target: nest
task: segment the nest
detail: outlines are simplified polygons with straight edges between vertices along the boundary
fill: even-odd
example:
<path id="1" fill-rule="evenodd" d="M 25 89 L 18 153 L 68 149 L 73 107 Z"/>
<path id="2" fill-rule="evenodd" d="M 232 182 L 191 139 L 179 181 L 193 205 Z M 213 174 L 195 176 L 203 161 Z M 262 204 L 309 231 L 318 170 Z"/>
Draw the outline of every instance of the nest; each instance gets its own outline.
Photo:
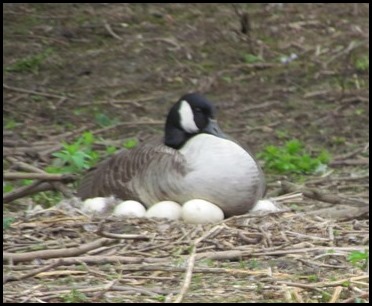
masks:
<path id="1" fill-rule="evenodd" d="M 369 220 L 337 221 L 289 211 L 284 212 L 237 216 L 216 224 L 196 225 L 158 219 L 120 219 L 111 217 L 101 218 L 78 215 L 73 216 L 54 208 L 36 214 L 11 225 L 4 233 L 4 248 L 3 269 L 4 275 L 3 302 L 160 302 L 234 302 L 239 301 L 260 302 L 264 301 L 279 302 L 289 302 L 352 301 L 368 297 L 368 261 L 363 264 L 352 262 L 347 258 L 352 251 L 366 252 L 369 240 Z"/>

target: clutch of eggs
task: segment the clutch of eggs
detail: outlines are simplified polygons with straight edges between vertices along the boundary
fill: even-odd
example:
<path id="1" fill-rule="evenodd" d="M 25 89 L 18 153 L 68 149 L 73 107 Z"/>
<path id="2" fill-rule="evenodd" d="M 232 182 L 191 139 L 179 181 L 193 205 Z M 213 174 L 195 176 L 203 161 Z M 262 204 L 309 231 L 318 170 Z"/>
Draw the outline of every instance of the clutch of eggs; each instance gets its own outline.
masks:
<path id="1" fill-rule="evenodd" d="M 182 219 L 185 223 L 202 224 L 213 223 L 221 221 L 224 219 L 224 212 L 217 206 L 210 202 L 200 199 L 194 199 L 184 203 L 182 206 L 176 202 L 170 201 L 162 201 L 153 205 L 146 210 L 145 206 L 139 202 L 131 200 L 124 201 L 116 205 L 113 211 L 113 215 L 118 217 L 155 218 L 164 218 L 170 220 L 177 220 Z M 106 212 L 111 202 L 112 204 L 112 198 L 95 197 L 97 198 L 86 199 L 83 203 L 81 210 L 86 213 L 99 214 Z M 280 210 L 272 200 L 264 199 L 257 202 L 257 203 L 249 212 L 264 211 L 269 211 L 274 212 Z"/>
<path id="2" fill-rule="evenodd" d="M 207 201 L 199 199 L 195 199 L 187 202 L 182 205 L 172 201 L 162 201 L 153 205 L 147 209 L 139 202 L 130 200 L 124 201 L 116 205 L 113 211 L 113 216 L 124 217 L 135 217 L 140 218 L 144 217 L 151 218 L 163 218 L 171 220 L 178 220 L 182 218 L 187 223 L 201 224 L 218 222 L 224 220 L 224 215 L 221 209 L 217 206 Z M 97 197 L 96 198 L 86 199 L 83 203 L 81 210 L 85 213 L 98 214 L 105 212 L 108 208 L 108 198 Z"/>

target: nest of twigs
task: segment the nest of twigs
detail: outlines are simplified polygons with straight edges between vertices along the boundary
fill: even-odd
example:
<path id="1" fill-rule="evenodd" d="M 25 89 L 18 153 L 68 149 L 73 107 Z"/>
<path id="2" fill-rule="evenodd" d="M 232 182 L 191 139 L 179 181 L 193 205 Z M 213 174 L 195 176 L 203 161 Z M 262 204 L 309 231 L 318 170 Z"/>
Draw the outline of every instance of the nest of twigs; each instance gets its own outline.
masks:
<path id="1" fill-rule="evenodd" d="M 368 265 L 361 266 L 349 261 L 347 256 L 353 251 L 364 251 L 368 248 L 369 236 L 369 221 L 363 220 L 338 222 L 311 215 L 288 212 L 238 216 L 213 225 L 194 225 L 163 220 L 141 219 L 94 218 L 82 215 L 72 216 L 55 208 L 35 214 L 11 225 L 4 233 L 4 302 L 130 302 L 229 302 L 240 301 L 255 302 L 266 301 L 309 302 L 328 301 L 337 302 L 368 298 Z"/>

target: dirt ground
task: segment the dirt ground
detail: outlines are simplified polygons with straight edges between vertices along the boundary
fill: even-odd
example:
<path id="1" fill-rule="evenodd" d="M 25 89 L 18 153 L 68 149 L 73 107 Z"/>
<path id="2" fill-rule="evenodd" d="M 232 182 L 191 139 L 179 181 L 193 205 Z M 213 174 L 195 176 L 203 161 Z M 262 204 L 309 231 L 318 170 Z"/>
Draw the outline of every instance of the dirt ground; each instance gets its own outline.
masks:
<path id="1" fill-rule="evenodd" d="M 41 196 L 39 203 L 29 196 L 4 204 L 3 215 L 15 217 L 15 221 L 4 233 L 4 302 L 159 302 L 180 300 L 184 302 L 291 302 L 368 301 L 368 272 L 347 260 L 348 252 L 368 250 L 369 224 L 366 215 L 329 219 L 322 216 L 303 216 L 298 212 L 324 208 L 334 204 L 369 203 L 369 4 L 107 4 L 3 4 L 3 137 L 4 169 L 10 169 L 18 160 L 43 170 L 51 161 L 51 153 L 59 150 L 61 141 L 72 141 L 84 131 L 90 131 L 107 142 L 162 133 L 163 121 L 168 109 L 185 92 L 200 91 L 216 104 L 221 128 L 256 153 L 268 145 L 281 145 L 287 140 L 298 139 L 314 154 L 325 148 L 333 157 L 325 176 L 307 176 L 301 180 L 308 189 L 301 200 L 287 202 L 288 206 L 295 205 L 299 210 L 265 216 L 234 218 L 218 225 L 192 227 L 185 224 L 135 220 L 125 221 L 105 220 L 109 232 L 143 235 L 132 239 L 112 237 L 99 227 L 100 220 L 67 215 L 62 211 L 50 211 L 29 217 L 23 213 L 28 206 L 38 204 L 48 208 Z M 275 175 L 267 172 L 268 196 L 284 193 L 277 181 L 293 181 L 293 177 Z M 53 253 L 41 258 L 30 253 L 53 250 L 72 254 L 57 256 Z M 31 257 L 18 259 L 10 253 L 26 253 Z M 323 196 L 311 196 L 310 189 L 322 192 Z M 102 117 L 113 124 L 102 128 Z M 92 233 L 91 226 L 100 229 Z M 76 185 L 67 186 L 72 191 Z"/>

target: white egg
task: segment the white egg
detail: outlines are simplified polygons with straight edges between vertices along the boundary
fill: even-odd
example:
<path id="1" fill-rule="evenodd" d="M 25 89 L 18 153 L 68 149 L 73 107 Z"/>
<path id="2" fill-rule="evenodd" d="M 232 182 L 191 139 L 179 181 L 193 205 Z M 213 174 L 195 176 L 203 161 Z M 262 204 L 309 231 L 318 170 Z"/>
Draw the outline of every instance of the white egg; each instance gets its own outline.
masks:
<path id="1" fill-rule="evenodd" d="M 81 210 L 86 213 L 101 213 L 105 211 L 106 207 L 106 198 L 102 197 L 95 197 L 97 198 L 92 198 L 86 199 L 83 203 L 82 208 Z"/>
<path id="2" fill-rule="evenodd" d="M 117 205 L 114 210 L 113 213 L 114 216 L 134 217 L 138 217 L 140 218 L 145 216 L 146 212 L 146 210 L 144 206 L 140 203 L 136 201 L 131 200 L 127 200 Z"/>
<path id="3" fill-rule="evenodd" d="M 177 203 L 172 201 L 163 201 L 157 203 L 152 206 L 147 210 L 146 217 L 151 218 L 164 218 L 172 220 L 176 220 L 180 219 L 181 215 L 181 210 L 182 210 L 181 206 Z"/>
<path id="4" fill-rule="evenodd" d="M 183 204 L 182 209 L 182 217 L 184 221 L 188 223 L 201 224 L 212 223 L 224 220 L 224 213 L 219 207 L 212 203 L 204 200 L 198 199 L 193 199 Z"/>
<path id="5" fill-rule="evenodd" d="M 267 199 L 262 199 L 264 200 L 259 200 L 256 204 L 250 211 L 251 212 L 263 211 L 270 212 L 276 212 L 282 210 L 276 205 L 275 201 L 274 201 Z"/>

